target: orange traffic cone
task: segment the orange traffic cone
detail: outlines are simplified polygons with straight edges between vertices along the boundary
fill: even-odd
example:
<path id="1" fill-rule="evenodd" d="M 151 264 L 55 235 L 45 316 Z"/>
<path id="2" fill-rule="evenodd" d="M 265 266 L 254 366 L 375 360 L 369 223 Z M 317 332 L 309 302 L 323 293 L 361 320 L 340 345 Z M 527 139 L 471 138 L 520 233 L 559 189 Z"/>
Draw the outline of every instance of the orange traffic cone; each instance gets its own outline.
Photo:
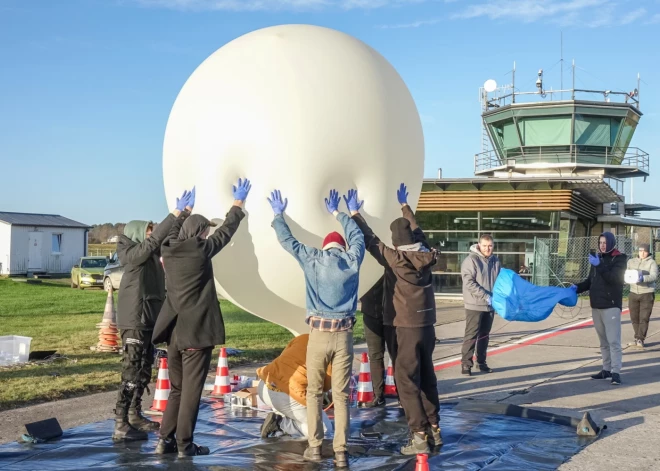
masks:
<path id="1" fill-rule="evenodd" d="M 367 353 L 363 351 L 362 356 L 358 384 L 358 391 L 357 396 L 358 406 L 360 406 L 373 401 L 374 397 L 369 361 Z"/>
<path id="2" fill-rule="evenodd" d="M 225 394 L 231 393 L 231 388 L 230 381 L 226 350 L 223 346 L 220 350 L 214 386 L 211 396 L 221 396 Z"/>
<path id="3" fill-rule="evenodd" d="M 153 403 L 150 410 L 156 412 L 164 412 L 167 406 L 169 396 L 171 387 L 170 384 L 167 358 L 163 357 L 160 358 L 158 375 Z"/>
<path id="4" fill-rule="evenodd" d="M 101 322 L 95 326 L 99 329 L 99 343 L 94 347 L 89 347 L 93 350 L 100 352 L 119 352 L 120 350 L 118 339 L 118 331 L 116 323 L 116 311 L 114 307 L 114 297 L 112 288 L 110 288 L 106 301 L 103 318 Z"/>
<path id="5" fill-rule="evenodd" d="M 397 389 L 394 380 L 393 366 L 390 358 L 386 375 L 385 381 L 384 394 L 387 397 L 398 397 Z"/>
<path id="6" fill-rule="evenodd" d="M 429 465 L 428 462 L 428 455 L 424 454 L 418 454 L 416 464 L 415 471 L 430 471 Z"/>

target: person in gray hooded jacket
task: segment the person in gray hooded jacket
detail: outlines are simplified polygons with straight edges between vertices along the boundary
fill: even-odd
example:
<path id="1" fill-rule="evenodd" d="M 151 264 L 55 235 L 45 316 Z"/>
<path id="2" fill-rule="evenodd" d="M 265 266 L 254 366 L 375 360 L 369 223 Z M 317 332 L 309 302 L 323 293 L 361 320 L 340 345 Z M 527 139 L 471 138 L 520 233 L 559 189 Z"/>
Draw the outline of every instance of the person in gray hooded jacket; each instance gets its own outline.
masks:
<path id="1" fill-rule="evenodd" d="M 500 260 L 493 254 L 494 240 L 489 234 L 482 234 L 478 243 L 471 246 L 470 253 L 461 266 L 461 273 L 463 284 L 463 296 L 466 313 L 466 326 L 462 349 L 462 374 L 471 375 L 471 370 L 473 366 L 473 357 L 476 348 L 477 363 L 480 371 L 489 373 L 493 371 L 487 366 L 486 359 L 490 333 L 494 317 L 494 313 L 491 303 L 492 290 L 500 270 Z"/>
<path id="2" fill-rule="evenodd" d="M 635 346 L 639 348 L 644 348 L 644 343 L 648 329 L 648 325 L 653 307 L 655 295 L 656 281 L 658 274 L 658 265 L 654 259 L 650 254 L 650 244 L 640 244 L 638 252 L 640 257 L 628 259 L 627 270 L 636 270 L 638 273 L 638 282 L 630 284 L 629 306 L 631 321 L 634 330 L 635 340 Z"/>

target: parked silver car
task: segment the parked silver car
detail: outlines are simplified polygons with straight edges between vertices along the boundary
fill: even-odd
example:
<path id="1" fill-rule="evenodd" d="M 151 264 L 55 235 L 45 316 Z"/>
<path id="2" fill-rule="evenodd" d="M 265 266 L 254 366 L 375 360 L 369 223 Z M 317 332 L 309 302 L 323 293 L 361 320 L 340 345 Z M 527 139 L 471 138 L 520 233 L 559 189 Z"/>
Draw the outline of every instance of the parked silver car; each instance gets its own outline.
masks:
<path id="1" fill-rule="evenodd" d="M 109 291 L 111 287 L 114 290 L 118 290 L 120 286 L 122 276 L 124 270 L 119 261 L 116 253 L 117 252 L 113 253 L 106 266 L 104 270 L 104 280 L 103 285 L 105 290 Z"/>

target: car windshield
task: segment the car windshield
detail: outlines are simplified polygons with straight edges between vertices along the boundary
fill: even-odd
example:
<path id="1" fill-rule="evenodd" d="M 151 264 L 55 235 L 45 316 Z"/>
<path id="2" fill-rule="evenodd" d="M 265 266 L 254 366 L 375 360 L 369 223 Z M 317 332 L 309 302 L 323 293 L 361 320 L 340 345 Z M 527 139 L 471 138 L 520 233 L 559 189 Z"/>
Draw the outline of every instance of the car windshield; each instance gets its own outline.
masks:
<path id="1" fill-rule="evenodd" d="M 104 258 L 101 258 L 97 259 L 83 259 L 81 264 L 81 268 L 103 268 L 106 266 L 107 262 L 108 261 Z"/>

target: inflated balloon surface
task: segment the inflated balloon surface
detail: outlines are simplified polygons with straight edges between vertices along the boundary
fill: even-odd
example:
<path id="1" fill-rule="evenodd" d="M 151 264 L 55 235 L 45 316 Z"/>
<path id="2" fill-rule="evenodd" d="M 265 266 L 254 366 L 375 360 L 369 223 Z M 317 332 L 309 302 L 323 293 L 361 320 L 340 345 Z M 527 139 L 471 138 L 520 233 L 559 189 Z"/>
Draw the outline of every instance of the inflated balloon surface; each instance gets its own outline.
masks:
<path id="1" fill-rule="evenodd" d="M 365 202 L 362 212 L 378 236 L 389 244 L 391 240 L 389 224 L 402 214 L 395 194 L 400 181 L 408 184 L 410 206 L 416 208 L 423 178 L 424 142 L 418 110 L 404 82 L 392 66 L 374 49 L 346 34 L 326 28 L 303 25 L 282 25 L 254 31 L 230 42 L 208 57 L 192 74 L 179 93 L 170 115 L 165 135 L 163 161 L 166 196 L 171 202 L 184 190 L 196 185 L 196 212 L 221 223 L 233 200 L 231 187 L 239 177 L 251 179 L 252 187 L 245 206 L 247 215 L 230 244 L 214 260 L 214 271 L 219 293 L 247 311 L 299 333 L 306 333 L 304 275 L 296 260 L 282 249 L 271 226 L 273 213 L 266 199 L 273 189 L 279 189 L 288 200 L 286 218 L 295 237 L 305 244 L 320 248 L 323 237 L 332 230 L 342 231 L 339 223 L 325 210 L 324 199 L 333 187 L 343 194 L 355 187 Z M 384 272 L 367 253 L 360 277 L 360 295 L 366 292 Z M 348 212 L 343 201 L 340 210 Z"/>

